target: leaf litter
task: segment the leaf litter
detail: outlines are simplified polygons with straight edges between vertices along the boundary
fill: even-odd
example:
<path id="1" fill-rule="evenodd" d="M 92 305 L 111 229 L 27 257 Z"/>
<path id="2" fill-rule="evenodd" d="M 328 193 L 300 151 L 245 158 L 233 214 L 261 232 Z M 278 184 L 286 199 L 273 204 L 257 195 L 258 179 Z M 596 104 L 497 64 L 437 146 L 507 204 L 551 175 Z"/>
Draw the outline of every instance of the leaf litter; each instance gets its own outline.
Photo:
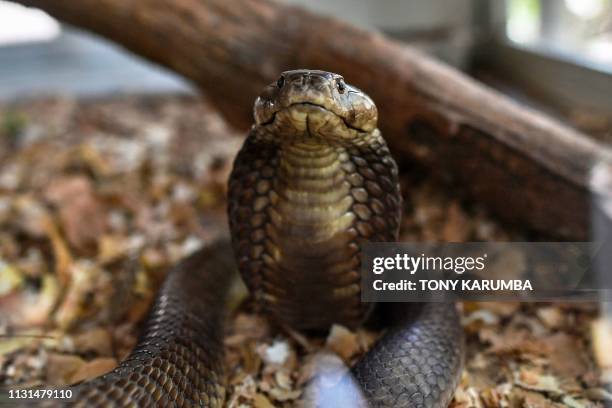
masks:
<path id="1" fill-rule="evenodd" d="M 91 378 L 113 369 L 134 347 L 141 324 L 170 265 L 216 237 L 226 228 L 224 193 L 232 161 L 243 140 L 243 134 L 230 128 L 204 100 L 183 96 L 124 97 L 82 101 L 65 98 L 47 98 L 0 105 L 0 384 L 4 387 L 49 384 L 64 385 Z M 605 332 L 594 304 L 468 303 L 460 304 L 467 341 L 466 368 L 451 407 L 599 407 L 612 400 L 604 382 L 611 382 L 609 354 L 611 347 L 598 332 Z M 229 407 L 304 406 L 306 388 L 324 367 L 340 375 L 376 342 L 382 333 L 364 329 L 352 331 L 337 324 L 322 336 L 306 335 L 272 323 L 253 313 L 250 302 L 238 293 L 225 338 Z M 401 239 L 419 241 L 521 240 L 526 232 L 498 224 L 483 208 L 467 204 L 437 184 L 422 169 L 410 168 L 401 173 L 406 206 Z"/>

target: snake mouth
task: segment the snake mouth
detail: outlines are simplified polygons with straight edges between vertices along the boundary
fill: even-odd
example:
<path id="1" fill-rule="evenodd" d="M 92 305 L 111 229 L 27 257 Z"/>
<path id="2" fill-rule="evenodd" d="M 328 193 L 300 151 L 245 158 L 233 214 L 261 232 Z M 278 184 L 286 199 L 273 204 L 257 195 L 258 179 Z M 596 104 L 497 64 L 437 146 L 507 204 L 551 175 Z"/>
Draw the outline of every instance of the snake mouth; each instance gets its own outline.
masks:
<path id="1" fill-rule="evenodd" d="M 347 128 L 356 132 L 361 133 L 368 133 L 362 129 L 353 126 L 342 116 L 322 105 L 316 103 L 310 102 L 296 102 L 274 112 L 269 120 L 260 124 L 263 126 L 269 125 L 273 123 L 276 119 L 277 114 L 280 112 L 287 111 L 300 106 L 307 106 L 315 108 L 325 113 L 331 114 L 340 119 Z"/>

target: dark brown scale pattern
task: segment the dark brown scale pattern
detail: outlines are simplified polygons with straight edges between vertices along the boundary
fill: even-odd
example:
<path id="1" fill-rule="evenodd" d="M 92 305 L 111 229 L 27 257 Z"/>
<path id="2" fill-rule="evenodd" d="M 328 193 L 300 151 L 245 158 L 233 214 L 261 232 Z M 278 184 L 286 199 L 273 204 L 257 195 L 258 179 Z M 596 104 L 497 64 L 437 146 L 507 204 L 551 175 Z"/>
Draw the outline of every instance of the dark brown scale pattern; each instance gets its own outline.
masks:
<path id="1" fill-rule="evenodd" d="M 410 304 L 406 316 L 392 329 L 352 368 L 351 372 L 372 407 L 442 408 L 448 406 L 459 380 L 463 361 L 463 334 L 456 308 L 453 304 L 445 303 Z"/>
<path id="2" fill-rule="evenodd" d="M 392 242 L 397 241 L 402 211 L 402 201 L 399 187 L 398 172 L 397 166 L 384 142 L 376 132 L 371 142 L 364 145 L 353 146 L 348 149 L 349 156 L 354 170 L 348 177 L 352 184 L 351 195 L 354 199 L 354 203 L 351 209 L 358 219 L 355 226 L 360 235 L 358 241 L 360 245 L 367 241 L 376 242 Z"/>
<path id="3" fill-rule="evenodd" d="M 358 144 L 326 145 L 321 141 L 322 157 L 304 159 L 308 153 L 281 144 L 264 132 L 254 128 L 236 159 L 229 185 L 229 220 L 240 270 L 255 298 L 257 305 L 289 325 L 296 327 L 322 329 L 335 321 L 353 327 L 361 323 L 372 305 L 360 302 L 359 249 L 364 242 L 371 241 L 389 242 L 397 240 L 401 210 L 401 201 L 397 168 L 378 131 L 368 135 Z M 288 262 L 277 261 L 272 253 L 275 248 L 286 248 L 288 258 L 301 256 L 298 248 L 287 248 L 286 240 L 309 240 L 309 236 L 286 236 L 286 231 L 271 218 L 282 210 L 278 200 L 290 200 L 284 196 L 280 184 L 285 183 L 290 190 L 314 183 L 310 180 L 281 179 L 279 165 L 282 156 L 291 166 L 310 161 L 328 163 L 335 153 L 340 166 L 339 172 L 328 177 L 341 178 L 338 185 L 347 184 L 347 195 L 330 205 L 338 206 L 344 197 L 352 200 L 346 211 L 355 215 L 351 224 L 336 231 L 338 237 L 329 242 L 329 246 L 339 245 L 342 249 L 331 255 L 321 254 L 320 260 L 295 266 Z M 307 274 L 309 269 L 321 270 L 321 278 L 301 282 L 299 291 L 295 291 L 296 278 L 290 277 L 291 273 Z M 308 213 L 316 201 L 298 210 Z M 318 296 L 320 301 L 307 303 L 309 297 Z M 280 223 L 292 222 L 285 217 Z M 324 290 L 329 290 L 330 294 L 323 297 Z M 328 200 L 329 196 L 322 196 L 320 200 Z M 296 271 L 297 267 L 306 271 Z"/>
<path id="4" fill-rule="evenodd" d="M 230 230 L 232 234 L 232 242 L 238 263 L 238 267 L 242 272 L 243 278 L 254 298 L 257 307 L 264 308 L 265 304 L 262 298 L 263 292 L 263 279 L 265 264 L 265 260 L 271 256 L 269 248 L 265 242 L 266 231 L 271 221 L 269 214 L 265 210 L 270 203 L 269 194 L 278 163 L 278 152 L 276 147 L 267 143 L 260 143 L 249 137 L 236 157 L 235 162 L 241 164 L 234 166 L 228 188 L 228 207 Z M 255 243 L 252 238 L 259 238 Z"/>
<path id="5" fill-rule="evenodd" d="M 349 165 L 345 166 L 346 176 L 352 187 L 350 193 L 353 198 L 352 212 L 357 216 L 353 227 L 358 233 L 353 243 L 355 249 L 354 258 L 359 259 L 360 253 L 359 249 L 366 242 L 397 242 L 402 211 L 401 193 L 399 188 L 398 171 L 397 167 L 382 139 L 376 131 L 372 136 L 374 140 L 362 145 L 352 146 L 347 149 Z M 361 316 L 367 315 L 372 305 L 365 303 L 360 303 Z M 359 265 L 355 270 L 355 279 L 359 282 Z"/>
<path id="6" fill-rule="evenodd" d="M 223 326 L 227 289 L 235 270 L 231 247 L 226 241 L 199 251 L 184 260 L 170 272 L 159 294 L 138 345 L 127 358 L 113 371 L 96 379 L 73 388 L 76 401 L 73 406 L 79 407 L 102 406 L 156 406 L 191 407 L 196 406 L 221 407 L 225 398 L 223 360 Z"/>

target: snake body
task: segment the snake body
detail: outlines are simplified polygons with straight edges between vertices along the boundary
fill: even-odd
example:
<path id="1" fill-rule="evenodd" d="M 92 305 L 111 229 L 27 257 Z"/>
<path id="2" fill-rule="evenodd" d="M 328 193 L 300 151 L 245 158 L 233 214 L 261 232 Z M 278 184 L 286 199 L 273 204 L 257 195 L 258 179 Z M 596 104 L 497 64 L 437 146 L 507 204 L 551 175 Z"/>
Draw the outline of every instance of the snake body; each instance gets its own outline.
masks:
<path id="1" fill-rule="evenodd" d="M 235 160 L 228 191 L 231 246 L 226 242 L 202 250 L 181 262 L 169 275 L 161 290 L 139 344 L 127 359 L 110 373 L 75 387 L 78 403 L 84 406 L 134 405 L 222 406 L 225 395 L 222 364 L 222 325 L 225 313 L 225 301 L 232 271 L 230 255 L 233 249 L 238 268 L 260 309 L 282 323 L 298 329 L 326 330 L 334 322 L 355 328 L 369 315 L 371 307 L 360 301 L 359 257 L 361 244 L 368 241 L 397 241 L 402 207 L 397 168 L 377 127 L 377 110 L 371 99 L 361 91 L 345 83 L 341 76 L 323 71 L 298 70 L 284 72 L 277 82 L 269 85 L 255 102 L 255 123 Z M 372 406 L 441 407 L 448 405 L 458 380 L 462 361 L 462 334 L 454 304 L 432 303 L 403 308 L 398 320 L 332 391 Z M 342 387 L 348 380 L 359 384 L 357 392 L 349 387 Z"/>
<path id="2" fill-rule="evenodd" d="M 266 88 L 255 104 L 256 122 L 235 161 L 229 184 L 229 210 L 230 228 L 241 273 L 260 307 L 287 325 L 300 329 L 326 329 L 336 322 L 352 327 L 359 325 L 367 313 L 367 304 L 360 302 L 359 245 L 366 241 L 397 241 L 401 211 L 401 198 L 396 166 L 376 125 L 377 112 L 374 103 L 363 93 L 344 83 L 340 76 L 318 71 L 285 72 L 280 80 Z"/>

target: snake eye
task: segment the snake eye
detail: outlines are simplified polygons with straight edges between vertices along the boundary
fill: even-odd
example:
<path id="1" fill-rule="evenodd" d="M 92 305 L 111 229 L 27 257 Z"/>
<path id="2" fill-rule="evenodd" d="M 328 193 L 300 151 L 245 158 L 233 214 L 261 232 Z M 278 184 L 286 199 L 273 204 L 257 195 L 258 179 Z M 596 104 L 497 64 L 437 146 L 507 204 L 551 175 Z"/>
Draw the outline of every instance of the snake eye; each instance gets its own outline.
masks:
<path id="1" fill-rule="evenodd" d="M 341 78 L 339 78 L 336 83 L 336 86 L 338 90 L 341 94 L 345 92 L 346 88 L 346 85 L 343 79 Z"/>
<path id="2" fill-rule="evenodd" d="M 283 87 L 285 83 L 285 79 L 284 76 L 282 76 L 277 80 L 276 84 L 279 89 Z"/>

